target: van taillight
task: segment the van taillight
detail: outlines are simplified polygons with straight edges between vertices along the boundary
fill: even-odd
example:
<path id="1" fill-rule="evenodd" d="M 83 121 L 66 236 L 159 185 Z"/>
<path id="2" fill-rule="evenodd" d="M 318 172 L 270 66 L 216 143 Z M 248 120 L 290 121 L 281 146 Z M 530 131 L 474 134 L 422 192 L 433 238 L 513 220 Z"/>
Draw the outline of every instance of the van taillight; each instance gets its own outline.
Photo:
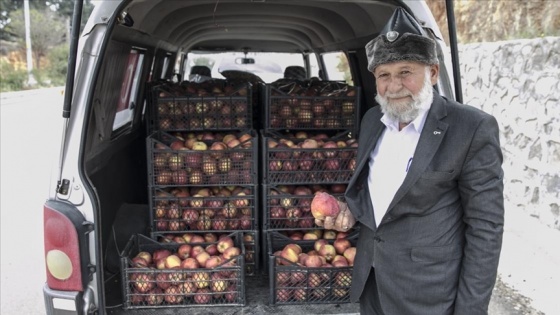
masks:
<path id="1" fill-rule="evenodd" d="M 87 273 L 87 266 L 83 266 L 83 262 L 87 262 L 86 257 L 81 257 L 87 252 L 85 246 L 86 246 L 85 237 L 87 233 L 87 225 L 81 214 L 74 208 L 70 206 L 55 202 L 47 202 L 44 207 L 44 238 L 45 258 L 47 273 L 47 284 L 49 288 L 57 290 L 70 291 L 83 291 L 85 278 L 83 272 Z"/>

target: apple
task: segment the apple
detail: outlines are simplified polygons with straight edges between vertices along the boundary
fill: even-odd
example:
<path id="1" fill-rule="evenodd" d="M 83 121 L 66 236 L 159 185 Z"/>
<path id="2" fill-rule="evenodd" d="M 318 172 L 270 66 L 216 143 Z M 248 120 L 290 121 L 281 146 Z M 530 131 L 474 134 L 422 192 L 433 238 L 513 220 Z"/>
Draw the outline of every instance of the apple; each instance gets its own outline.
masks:
<path id="1" fill-rule="evenodd" d="M 308 275 L 307 283 L 308 287 L 315 288 L 320 286 L 323 284 L 324 280 L 320 274 L 316 272 L 310 272 Z"/>
<path id="2" fill-rule="evenodd" d="M 343 238 L 347 238 L 349 234 L 349 232 L 337 232 L 336 235 L 336 239 Z"/>
<path id="3" fill-rule="evenodd" d="M 323 234 L 323 238 L 329 240 L 336 239 L 337 237 L 337 231 L 331 230 L 325 230 Z"/>
<path id="4" fill-rule="evenodd" d="M 196 228 L 201 231 L 210 230 L 212 227 L 212 221 L 210 217 L 206 215 L 201 215 L 196 223 Z M 203 240 L 205 239 L 203 238 L 202 238 Z"/>
<path id="5" fill-rule="evenodd" d="M 314 242 L 314 247 L 313 247 L 316 252 L 319 252 L 320 248 L 324 245 L 329 244 L 327 240 L 325 239 L 318 239 L 318 240 Z"/>
<path id="6" fill-rule="evenodd" d="M 173 285 L 164 290 L 164 298 L 167 303 L 172 304 L 180 304 L 183 300 L 183 296 L 182 291 L 178 286 Z"/>
<path id="7" fill-rule="evenodd" d="M 321 246 L 318 252 L 319 252 L 319 255 L 324 257 L 327 261 L 327 262 L 331 262 L 332 260 L 336 255 L 336 250 L 334 246 L 329 244 L 326 244 Z"/>
<path id="8" fill-rule="evenodd" d="M 178 256 L 174 254 L 170 255 L 165 258 L 165 267 L 166 269 L 170 269 L 178 267 L 180 267 L 181 263 L 181 258 Z"/>
<path id="9" fill-rule="evenodd" d="M 205 233 L 203 236 L 204 239 L 206 243 L 213 243 L 217 241 L 218 239 L 216 234 L 212 233 Z"/>
<path id="10" fill-rule="evenodd" d="M 157 288 L 152 289 L 146 297 L 146 303 L 149 305 L 159 305 L 163 303 L 164 299 L 163 291 L 161 288 L 155 287 Z"/>
<path id="11" fill-rule="evenodd" d="M 145 251 L 141 251 L 135 256 L 138 257 L 139 257 L 145 260 L 148 265 L 152 263 L 152 256 L 149 252 Z"/>
<path id="12" fill-rule="evenodd" d="M 321 192 L 317 192 L 314 196 L 311 205 L 311 212 L 314 218 L 321 220 L 323 220 L 328 216 L 335 218 L 340 212 L 340 208 L 336 199 L 331 195 L 327 193 Z"/>
<path id="13" fill-rule="evenodd" d="M 190 243 L 196 244 L 200 243 L 204 243 L 205 242 L 205 238 L 201 235 L 197 234 L 193 234 L 191 238 Z"/>
<path id="14" fill-rule="evenodd" d="M 198 262 L 195 258 L 191 257 L 184 259 L 181 263 L 180 267 L 183 269 L 198 269 L 200 266 Z"/>
<path id="15" fill-rule="evenodd" d="M 222 264 L 223 262 L 223 260 L 221 256 L 210 256 L 206 262 L 205 267 L 205 268 L 212 269 Z"/>
<path id="16" fill-rule="evenodd" d="M 134 268 L 147 268 L 149 264 L 144 258 L 137 256 L 131 259 L 131 266 Z"/>
<path id="17" fill-rule="evenodd" d="M 200 151 L 204 151 L 208 149 L 208 147 L 206 143 L 202 141 L 194 141 L 192 144 L 192 150 Z"/>
<path id="18" fill-rule="evenodd" d="M 332 259 L 332 263 L 333 267 L 345 267 L 349 266 L 347 259 L 343 256 L 341 255 L 337 255 Z"/>
<path id="19" fill-rule="evenodd" d="M 172 285 L 176 285 L 184 281 L 184 276 L 182 272 L 178 271 L 177 272 L 173 272 L 166 274 L 168 275 L 168 279 Z M 179 265 L 178 267 L 171 269 L 181 269 Z"/>
<path id="20" fill-rule="evenodd" d="M 211 276 L 211 285 L 210 287 L 212 292 L 223 292 L 227 289 L 228 285 L 228 283 L 227 278 L 225 278 L 221 275 L 218 273 L 213 273 Z"/>
<path id="21" fill-rule="evenodd" d="M 337 255 L 338 254 L 342 256 L 346 249 L 347 249 L 351 247 L 352 245 L 350 241 L 348 239 L 344 238 L 338 238 L 340 239 L 335 239 L 333 246 L 335 247 Z"/>
<path id="22" fill-rule="evenodd" d="M 182 236 L 186 243 L 191 243 L 191 240 L 194 234 L 192 233 L 184 233 Z"/>
<path id="23" fill-rule="evenodd" d="M 217 215 L 212 221 L 212 229 L 217 230 L 225 230 L 227 227 L 227 219 L 222 215 Z"/>
<path id="24" fill-rule="evenodd" d="M 232 238 L 229 236 L 225 236 L 220 239 L 219 240 L 217 244 L 218 251 L 223 254 L 227 249 L 234 246 L 234 242 Z"/>
<path id="25" fill-rule="evenodd" d="M 316 255 L 308 255 L 305 261 L 304 260 L 304 265 L 308 267 L 320 267 L 323 263 L 323 262 L 320 256 Z"/>
<path id="26" fill-rule="evenodd" d="M 298 288 L 293 290 L 293 298 L 297 301 L 306 301 L 307 297 L 307 292 L 305 288 Z"/>
<path id="27" fill-rule="evenodd" d="M 182 293 L 187 297 L 194 296 L 198 289 L 194 283 L 190 281 L 183 281 L 185 282 L 181 283 L 179 287 L 180 287 Z"/>
<path id="28" fill-rule="evenodd" d="M 198 262 L 200 266 L 204 268 L 206 267 L 206 263 L 210 256 L 206 251 L 204 251 L 195 256 L 195 258 Z"/>
<path id="29" fill-rule="evenodd" d="M 133 273 L 131 276 L 131 282 L 133 283 L 134 287 L 138 292 L 142 293 L 146 293 L 155 287 L 156 284 L 154 275 L 151 273 Z"/>
<path id="30" fill-rule="evenodd" d="M 306 232 L 303 237 L 303 240 L 317 240 L 318 238 L 316 234 L 311 232 Z"/>
<path id="31" fill-rule="evenodd" d="M 279 302 L 287 302 L 291 299 L 293 292 L 293 290 L 289 289 L 279 289 L 277 290 L 276 291 L 276 301 Z"/>
<path id="32" fill-rule="evenodd" d="M 191 250 L 189 254 L 189 257 L 195 258 L 197 255 L 205 251 L 204 247 L 201 245 L 194 245 Z"/>
<path id="33" fill-rule="evenodd" d="M 183 211 L 182 216 L 182 220 L 187 224 L 192 224 L 198 221 L 199 215 L 199 214 L 198 210 L 190 208 Z"/>
<path id="34" fill-rule="evenodd" d="M 217 245 L 215 244 L 210 244 L 205 247 L 205 251 L 209 253 L 210 256 L 214 256 L 219 255 L 219 253 L 217 249 Z"/>
<path id="35" fill-rule="evenodd" d="M 343 256 L 347 259 L 350 266 L 353 266 L 356 253 L 356 247 L 350 247 L 344 251 Z"/>
<path id="36" fill-rule="evenodd" d="M 208 272 L 197 272 L 193 274 L 192 279 L 198 289 L 207 288 L 209 285 L 210 276 Z"/>
<path id="37" fill-rule="evenodd" d="M 212 296 L 211 292 L 208 288 L 204 287 L 205 288 L 200 288 L 194 295 L 194 302 L 197 304 L 208 304 L 212 300 Z"/>
<path id="38" fill-rule="evenodd" d="M 231 202 L 227 202 L 222 209 L 222 215 L 227 218 L 232 218 L 236 217 L 237 213 L 237 209 L 233 203 Z"/>
<path id="39" fill-rule="evenodd" d="M 180 246 L 179 247 L 177 250 L 177 256 L 181 259 L 183 260 L 189 257 L 192 246 L 188 244 L 184 244 Z M 184 240 L 182 237 L 181 239 L 184 241 Z"/>
<path id="40" fill-rule="evenodd" d="M 352 279 L 352 275 L 350 271 L 339 271 L 341 272 L 337 272 L 335 276 L 335 283 L 337 286 L 344 287 L 350 287 L 351 285 Z"/>
<path id="41" fill-rule="evenodd" d="M 279 262 L 284 265 L 290 265 L 294 264 L 298 262 L 298 253 L 292 248 L 284 248 L 281 252 L 280 257 L 284 259 Z"/>
<path id="42" fill-rule="evenodd" d="M 241 254 L 241 252 L 240 248 L 233 246 L 230 247 L 223 251 L 222 256 L 223 254 L 224 259 L 228 260 L 233 258 Z"/>
<path id="43" fill-rule="evenodd" d="M 156 285 L 160 288 L 164 290 L 168 288 L 171 284 L 169 281 L 167 273 L 157 273 L 156 276 Z"/>

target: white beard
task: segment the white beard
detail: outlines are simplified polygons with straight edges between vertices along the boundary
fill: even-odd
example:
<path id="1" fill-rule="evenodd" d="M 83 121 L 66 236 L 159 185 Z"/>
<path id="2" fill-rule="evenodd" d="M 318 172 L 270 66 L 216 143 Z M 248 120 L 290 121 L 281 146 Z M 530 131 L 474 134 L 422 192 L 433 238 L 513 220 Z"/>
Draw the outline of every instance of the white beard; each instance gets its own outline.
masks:
<path id="1" fill-rule="evenodd" d="M 433 89 L 430 78 L 430 70 L 427 66 L 424 81 L 422 88 L 417 95 L 413 95 L 408 89 L 403 88 L 403 91 L 394 94 L 388 93 L 384 96 L 382 96 L 378 93 L 375 98 L 378 103 L 380 104 L 382 112 L 390 118 L 390 119 L 395 120 L 401 123 L 409 123 L 415 119 L 419 114 L 421 109 L 425 106 L 429 106 L 433 100 Z M 390 98 L 397 98 L 404 97 L 407 96 L 412 96 L 412 101 L 404 101 L 398 102 L 387 100 Z"/>

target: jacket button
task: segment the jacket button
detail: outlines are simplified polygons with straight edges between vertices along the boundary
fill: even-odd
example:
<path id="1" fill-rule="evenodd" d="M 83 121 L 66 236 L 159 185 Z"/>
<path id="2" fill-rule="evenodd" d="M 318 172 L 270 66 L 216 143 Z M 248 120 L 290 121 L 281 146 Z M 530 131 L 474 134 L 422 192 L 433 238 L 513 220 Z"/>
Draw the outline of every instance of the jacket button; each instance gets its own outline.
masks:
<path id="1" fill-rule="evenodd" d="M 359 190 L 360 190 L 364 187 L 363 186 L 362 184 L 358 184 L 357 186 L 356 184 L 356 189 Z"/>

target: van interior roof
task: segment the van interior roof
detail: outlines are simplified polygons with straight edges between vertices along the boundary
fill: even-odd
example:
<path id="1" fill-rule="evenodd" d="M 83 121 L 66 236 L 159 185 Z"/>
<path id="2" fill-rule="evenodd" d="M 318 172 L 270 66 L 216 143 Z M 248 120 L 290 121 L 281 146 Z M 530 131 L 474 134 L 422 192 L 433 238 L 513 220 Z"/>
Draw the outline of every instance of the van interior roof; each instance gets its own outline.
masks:
<path id="1" fill-rule="evenodd" d="M 279 0 L 208 0 L 186 1 L 136 0 L 130 2 L 124 9 L 134 21 L 133 28 L 188 51 L 197 50 L 212 51 L 285 52 L 299 53 L 362 49 L 383 27 L 400 1 L 396 0 L 379 1 L 373 0 L 342 1 L 338 0 L 311 0 L 301 1 Z"/>

